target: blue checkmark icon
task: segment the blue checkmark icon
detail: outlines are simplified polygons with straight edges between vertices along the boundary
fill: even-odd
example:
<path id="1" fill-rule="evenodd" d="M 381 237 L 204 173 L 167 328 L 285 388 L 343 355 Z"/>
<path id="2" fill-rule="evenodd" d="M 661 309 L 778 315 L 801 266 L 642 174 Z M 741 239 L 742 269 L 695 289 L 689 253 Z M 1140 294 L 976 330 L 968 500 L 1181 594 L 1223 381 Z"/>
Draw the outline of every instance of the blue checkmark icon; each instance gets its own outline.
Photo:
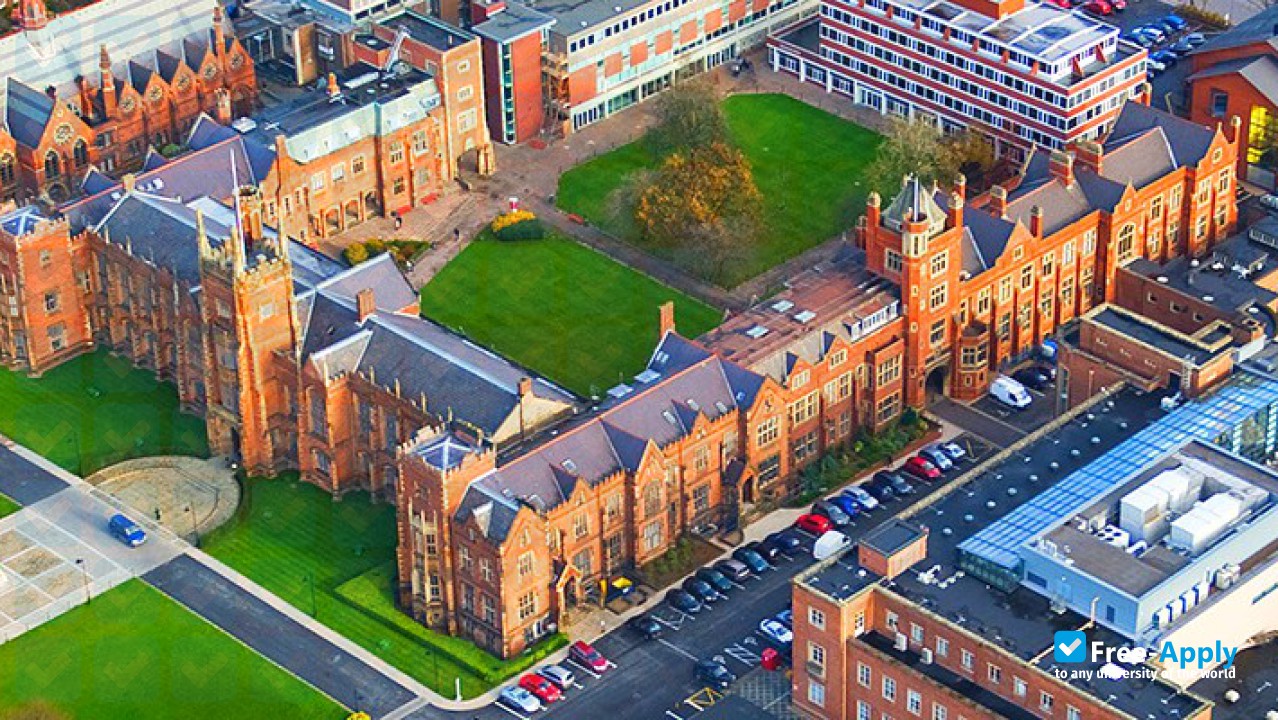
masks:
<path id="1" fill-rule="evenodd" d="M 1057 631 L 1054 636 L 1054 646 L 1053 651 L 1055 661 L 1063 663 L 1076 663 L 1085 661 L 1087 654 L 1087 639 L 1084 631 Z"/>

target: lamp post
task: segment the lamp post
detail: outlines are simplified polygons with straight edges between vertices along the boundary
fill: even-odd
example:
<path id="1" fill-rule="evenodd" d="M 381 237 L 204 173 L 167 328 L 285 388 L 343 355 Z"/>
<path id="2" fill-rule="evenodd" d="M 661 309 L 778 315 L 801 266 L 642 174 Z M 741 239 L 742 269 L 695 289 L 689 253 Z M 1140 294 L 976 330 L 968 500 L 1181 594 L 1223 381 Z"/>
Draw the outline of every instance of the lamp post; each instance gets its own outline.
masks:
<path id="1" fill-rule="evenodd" d="M 86 565 L 83 558 L 76 558 L 74 562 L 80 570 L 82 575 L 82 580 L 86 598 L 86 604 L 91 603 L 91 594 L 89 584 L 89 578 Z"/>
<path id="2" fill-rule="evenodd" d="M 184 511 L 190 514 L 192 527 L 193 545 L 198 548 L 200 543 L 196 515 L 192 505 L 189 504 L 185 506 Z"/>

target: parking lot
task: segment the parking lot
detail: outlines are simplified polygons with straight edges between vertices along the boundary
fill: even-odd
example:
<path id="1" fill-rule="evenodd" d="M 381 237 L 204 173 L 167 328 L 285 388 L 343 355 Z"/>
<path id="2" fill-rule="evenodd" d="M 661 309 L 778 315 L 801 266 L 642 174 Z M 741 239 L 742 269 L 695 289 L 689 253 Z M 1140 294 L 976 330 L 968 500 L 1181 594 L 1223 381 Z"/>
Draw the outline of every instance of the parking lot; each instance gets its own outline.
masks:
<path id="1" fill-rule="evenodd" d="M 495 704 L 473 715 L 484 720 L 515 717 L 578 718 L 638 717 L 690 720 L 710 711 L 723 698 L 723 693 L 709 691 L 694 677 L 693 664 L 702 659 L 717 659 L 739 678 L 726 693 L 780 719 L 789 717 L 788 682 L 783 674 L 760 669 L 765 648 L 777 646 L 760 632 L 759 623 L 789 607 L 791 600 L 790 580 L 813 562 L 811 551 L 815 536 L 796 529 L 802 545 L 792 554 L 778 556 L 771 569 L 736 582 L 727 599 L 709 605 L 696 615 L 685 614 L 659 599 L 646 613 L 663 626 L 662 636 L 649 641 L 625 626 L 599 639 L 594 645 L 611 663 L 603 677 L 568 659 L 565 664 L 576 676 L 576 685 L 568 689 L 563 700 L 533 715 Z M 970 456 L 938 483 L 915 485 L 921 492 L 857 517 L 844 532 L 854 543 L 870 529 L 919 502 L 944 485 L 959 480 L 965 470 L 996 450 L 990 443 L 967 433 L 954 439 Z M 655 596 L 664 599 L 665 590 Z"/>
<path id="2" fill-rule="evenodd" d="M 1152 94 L 1152 104 L 1161 109 L 1168 109 L 1169 102 L 1174 111 L 1182 111 L 1185 105 L 1184 90 L 1190 64 L 1188 58 L 1182 58 L 1151 80 Z M 1175 12 L 1174 5 L 1158 0 L 1129 0 L 1127 10 L 1115 14 L 1101 18 L 1126 32 Z M 1175 42 L 1173 38 L 1155 45 L 1148 49 L 1151 54 Z M 1192 26 L 1184 32 L 1202 31 Z"/>

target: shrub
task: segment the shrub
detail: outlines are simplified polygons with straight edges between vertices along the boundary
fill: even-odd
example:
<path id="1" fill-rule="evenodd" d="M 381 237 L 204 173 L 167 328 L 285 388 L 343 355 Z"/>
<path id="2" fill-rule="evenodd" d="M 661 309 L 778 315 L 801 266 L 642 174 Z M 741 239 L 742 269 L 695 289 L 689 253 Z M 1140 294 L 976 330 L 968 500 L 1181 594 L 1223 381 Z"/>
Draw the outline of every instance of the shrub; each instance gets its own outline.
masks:
<path id="1" fill-rule="evenodd" d="M 1189 20 L 1198 22 L 1211 28 L 1223 30 L 1229 28 L 1231 24 L 1227 16 L 1220 13 L 1186 3 L 1178 6 L 1176 10 L 1179 15 Z"/>
<path id="2" fill-rule="evenodd" d="M 493 233 L 499 240 L 506 241 L 531 240 L 543 239 L 546 234 L 544 226 L 539 219 L 525 220 L 505 227 Z"/>
<path id="3" fill-rule="evenodd" d="M 535 214 L 530 211 L 524 210 L 517 210 L 500 214 L 491 222 L 491 228 L 494 233 L 498 233 L 504 229 L 526 221 L 536 220 Z"/>
<path id="4" fill-rule="evenodd" d="M 383 253 L 390 252 L 399 266 L 404 266 L 421 252 L 430 247 L 430 243 L 418 240 L 390 240 L 372 239 L 368 241 L 353 243 L 344 250 L 344 257 L 350 265 L 355 266 Z"/>
<path id="5" fill-rule="evenodd" d="M 368 248 L 363 243 L 353 243 L 344 250 L 344 256 L 347 262 L 352 266 L 358 265 L 368 260 L 370 258 Z"/>

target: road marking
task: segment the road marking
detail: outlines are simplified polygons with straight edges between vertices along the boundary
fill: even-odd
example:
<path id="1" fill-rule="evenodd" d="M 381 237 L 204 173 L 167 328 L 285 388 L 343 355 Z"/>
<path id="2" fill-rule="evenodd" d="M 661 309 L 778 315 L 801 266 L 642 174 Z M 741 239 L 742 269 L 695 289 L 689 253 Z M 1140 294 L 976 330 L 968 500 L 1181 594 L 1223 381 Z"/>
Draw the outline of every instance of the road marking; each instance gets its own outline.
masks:
<path id="1" fill-rule="evenodd" d="M 676 631 L 680 630 L 685 621 L 689 620 L 689 617 L 678 611 L 674 611 L 679 617 L 672 619 L 668 619 L 658 614 L 654 613 L 650 616 L 655 620 L 664 625 Z"/>
<path id="2" fill-rule="evenodd" d="M 494 705 L 521 720 L 528 720 L 528 716 L 521 714 L 503 703 L 499 702 Z"/>
<path id="3" fill-rule="evenodd" d="M 683 720 L 683 718 L 679 715 L 670 710 L 665 711 L 666 716 L 674 720 Z"/>
<path id="4" fill-rule="evenodd" d="M 728 581 L 736 588 L 740 590 L 744 590 L 744 585 L 740 584 L 735 581 L 731 580 Z"/>
<path id="5" fill-rule="evenodd" d="M 597 679 L 601 677 L 601 676 L 590 668 L 574 659 L 569 658 L 568 661 L 592 677 Z"/>
<path id="6" fill-rule="evenodd" d="M 761 661 L 760 655 L 744 647 L 742 643 L 724 647 L 723 652 L 734 659 L 749 667 L 753 667 Z"/>
<path id="7" fill-rule="evenodd" d="M 657 642 L 682 655 L 693 662 L 697 662 L 699 658 L 687 651 L 662 638 L 657 638 Z"/>

